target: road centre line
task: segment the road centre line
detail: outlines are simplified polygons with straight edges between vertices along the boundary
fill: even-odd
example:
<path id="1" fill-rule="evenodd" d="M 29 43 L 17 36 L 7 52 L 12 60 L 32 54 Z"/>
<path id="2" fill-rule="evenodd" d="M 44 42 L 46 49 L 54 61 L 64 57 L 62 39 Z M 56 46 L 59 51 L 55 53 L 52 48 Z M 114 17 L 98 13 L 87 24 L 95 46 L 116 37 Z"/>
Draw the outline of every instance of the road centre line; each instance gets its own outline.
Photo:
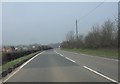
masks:
<path id="1" fill-rule="evenodd" d="M 75 61 L 67 57 L 64 57 L 67 59 L 75 63 L 77 63 Z"/>
<path id="2" fill-rule="evenodd" d="M 63 55 L 59 53 L 54 50 L 54 52 L 58 54 L 63 57 Z"/>
<path id="3" fill-rule="evenodd" d="M 115 80 L 108 77 L 92 69 L 86 66 L 83 66 L 84 68 L 90 71 L 95 73 L 96 74 L 105 78 L 110 81 L 120 84 L 120 83 L 119 83 Z M 77 62 L 67 57 L 64 57 L 67 59 L 75 63 Z M 59 53 L 58 53 L 59 55 L 61 54 Z M 83 54 L 81 55 L 86 55 L 84 54 Z M 91 57 L 93 57 L 92 55 Z M 57 52 L 56 51 L 56 53 L 57 53 Z M 77 54 L 77 53 L 76 52 L 76 54 Z M 103 57 L 103 59 L 104 59 L 104 58 Z M 109 59 L 109 58 L 108 57 L 108 59 Z"/>
<path id="4" fill-rule="evenodd" d="M 88 70 L 97 74 L 109 80 L 110 81 L 117 83 L 119 83 L 117 81 L 110 78 L 94 70 L 86 66 L 83 66 L 84 68 Z"/>
<path id="5" fill-rule="evenodd" d="M 75 53 L 73 54 L 77 54 L 79 53 Z"/>
<path id="6" fill-rule="evenodd" d="M 67 59 L 75 63 L 77 63 L 75 61 L 67 57 L 64 57 Z M 63 56 L 63 55 L 55 51 L 53 52 L 55 52 L 61 56 Z"/>
<path id="7" fill-rule="evenodd" d="M 27 64 L 35 58 L 44 52 L 44 51 L 40 53 L 39 53 L 30 59 L 19 67 L 14 73 L 9 75 L 8 78 L 7 78 L 2 82 L 5 82 L 11 78 L 13 76 L 19 71 L 21 70 L 19 69 L 21 69 Z"/>
<path id="8" fill-rule="evenodd" d="M 59 54 L 59 53 L 54 50 L 55 53 Z"/>
<path id="9" fill-rule="evenodd" d="M 59 55 L 64 56 L 62 54 Z"/>

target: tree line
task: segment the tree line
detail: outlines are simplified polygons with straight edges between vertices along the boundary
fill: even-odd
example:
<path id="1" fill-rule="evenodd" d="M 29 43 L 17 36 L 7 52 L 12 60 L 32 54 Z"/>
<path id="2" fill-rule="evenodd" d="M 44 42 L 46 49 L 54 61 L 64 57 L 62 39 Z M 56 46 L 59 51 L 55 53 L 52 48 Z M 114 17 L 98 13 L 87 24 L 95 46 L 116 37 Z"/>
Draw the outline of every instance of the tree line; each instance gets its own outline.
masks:
<path id="1" fill-rule="evenodd" d="M 77 38 L 75 34 L 74 36 L 74 31 L 69 31 L 66 36 L 66 41 L 63 41 L 61 44 L 61 48 L 93 48 L 91 49 L 105 48 L 114 49 L 112 48 L 117 49 L 118 47 L 118 22 L 116 21 L 112 21 L 109 19 L 106 21 L 101 25 L 95 24 L 97 25 L 92 26 L 91 32 L 90 30 L 87 34 L 88 35 L 82 36 L 84 35 L 78 35 Z"/>

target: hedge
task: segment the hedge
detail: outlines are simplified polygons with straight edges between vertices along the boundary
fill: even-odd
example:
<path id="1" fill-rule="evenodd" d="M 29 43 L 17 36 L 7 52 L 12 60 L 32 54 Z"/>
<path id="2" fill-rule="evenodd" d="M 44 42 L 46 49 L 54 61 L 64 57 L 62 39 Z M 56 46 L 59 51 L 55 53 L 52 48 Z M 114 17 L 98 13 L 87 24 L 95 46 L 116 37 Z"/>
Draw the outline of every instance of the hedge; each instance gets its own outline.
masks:
<path id="1" fill-rule="evenodd" d="M 6 64 L 5 63 L 16 59 L 24 56 L 38 51 L 39 50 L 28 50 L 24 51 L 18 51 L 5 53 L 4 51 L 2 54 L 2 64 Z"/>

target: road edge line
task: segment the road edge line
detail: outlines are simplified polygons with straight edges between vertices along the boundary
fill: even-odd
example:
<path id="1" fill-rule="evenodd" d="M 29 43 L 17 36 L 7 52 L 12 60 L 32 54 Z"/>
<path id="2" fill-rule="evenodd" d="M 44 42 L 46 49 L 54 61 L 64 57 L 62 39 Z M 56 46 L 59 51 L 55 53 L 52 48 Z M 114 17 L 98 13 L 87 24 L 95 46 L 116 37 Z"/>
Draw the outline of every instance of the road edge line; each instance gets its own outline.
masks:
<path id="1" fill-rule="evenodd" d="M 34 56 L 26 62 L 19 67 L 16 71 L 9 76 L 8 75 L 8 79 L 7 77 L 4 81 L 1 82 L 6 82 L 8 80 L 13 76 L 19 71 L 26 65 L 35 58 L 44 52 L 44 51 L 40 53 L 38 53 L 38 54 Z"/>
<path id="2" fill-rule="evenodd" d="M 77 55 L 81 54 L 79 55 L 84 55 L 92 57 L 96 57 L 102 59 L 114 61 L 118 61 L 117 62 L 120 60 L 116 59 L 110 58 L 99 56 L 95 55 L 97 56 L 94 56 L 87 54 L 74 52 L 63 50 L 61 51 L 69 52 L 75 54 L 79 54 Z"/>

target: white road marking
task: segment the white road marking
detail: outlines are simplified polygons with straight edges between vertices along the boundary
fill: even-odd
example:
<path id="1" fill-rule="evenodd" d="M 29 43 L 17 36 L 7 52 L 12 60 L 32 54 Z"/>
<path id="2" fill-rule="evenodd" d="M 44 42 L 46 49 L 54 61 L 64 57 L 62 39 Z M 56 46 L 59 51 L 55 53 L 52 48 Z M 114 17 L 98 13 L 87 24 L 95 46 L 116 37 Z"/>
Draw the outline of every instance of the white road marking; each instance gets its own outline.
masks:
<path id="1" fill-rule="evenodd" d="M 73 54 L 77 54 L 79 53 L 75 53 Z"/>
<path id="2" fill-rule="evenodd" d="M 58 54 L 63 57 L 63 55 L 59 53 L 54 50 L 54 52 Z"/>
<path id="3" fill-rule="evenodd" d="M 80 55 L 84 55 L 86 54 L 82 54 Z"/>
<path id="4" fill-rule="evenodd" d="M 108 60 L 119 61 L 116 59 L 105 58 L 104 57 L 102 58 Z"/>
<path id="5" fill-rule="evenodd" d="M 61 53 L 60 56 L 63 56 Z"/>
<path id="6" fill-rule="evenodd" d="M 98 56 L 94 56 L 86 54 L 76 53 L 76 54 L 85 55 L 86 56 L 99 58 L 108 60 L 119 61 L 118 59 L 107 58 Z M 74 52 L 67 51 L 63 51 L 65 52 L 74 53 L 75 54 Z"/>
<path id="7" fill-rule="evenodd" d="M 64 57 L 67 59 L 75 63 L 77 63 L 75 61 L 67 57 Z"/>
<path id="8" fill-rule="evenodd" d="M 44 51 L 36 55 L 23 64 L 12 74 L 6 79 L 2 82 L 6 82 L 8 80 L 19 71 L 21 70 L 19 69 L 21 69 L 27 64 L 35 58 L 44 52 Z"/>
<path id="9" fill-rule="evenodd" d="M 94 70 L 86 66 L 82 66 L 87 69 L 88 69 L 88 70 L 93 72 L 109 80 L 113 82 L 118 83 L 117 81 L 110 78 Z"/>
<path id="10" fill-rule="evenodd" d="M 59 53 L 54 50 L 55 53 L 59 54 Z"/>
<path id="11" fill-rule="evenodd" d="M 75 61 L 67 57 L 64 57 L 67 59 L 75 63 L 77 63 Z M 55 52 L 61 56 L 63 57 L 63 55 L 59 53 L 54 50 L 54 52 Z"/>
<path id="12" fill-rule="evenodd" d="M 102 59 L 108 60 L 119 61 L 117 59 L 107 58 L 98 56 L 94 56 L 86 54 L 80 54 L 83 55 L 91 57 L 94 57 Z"/>

